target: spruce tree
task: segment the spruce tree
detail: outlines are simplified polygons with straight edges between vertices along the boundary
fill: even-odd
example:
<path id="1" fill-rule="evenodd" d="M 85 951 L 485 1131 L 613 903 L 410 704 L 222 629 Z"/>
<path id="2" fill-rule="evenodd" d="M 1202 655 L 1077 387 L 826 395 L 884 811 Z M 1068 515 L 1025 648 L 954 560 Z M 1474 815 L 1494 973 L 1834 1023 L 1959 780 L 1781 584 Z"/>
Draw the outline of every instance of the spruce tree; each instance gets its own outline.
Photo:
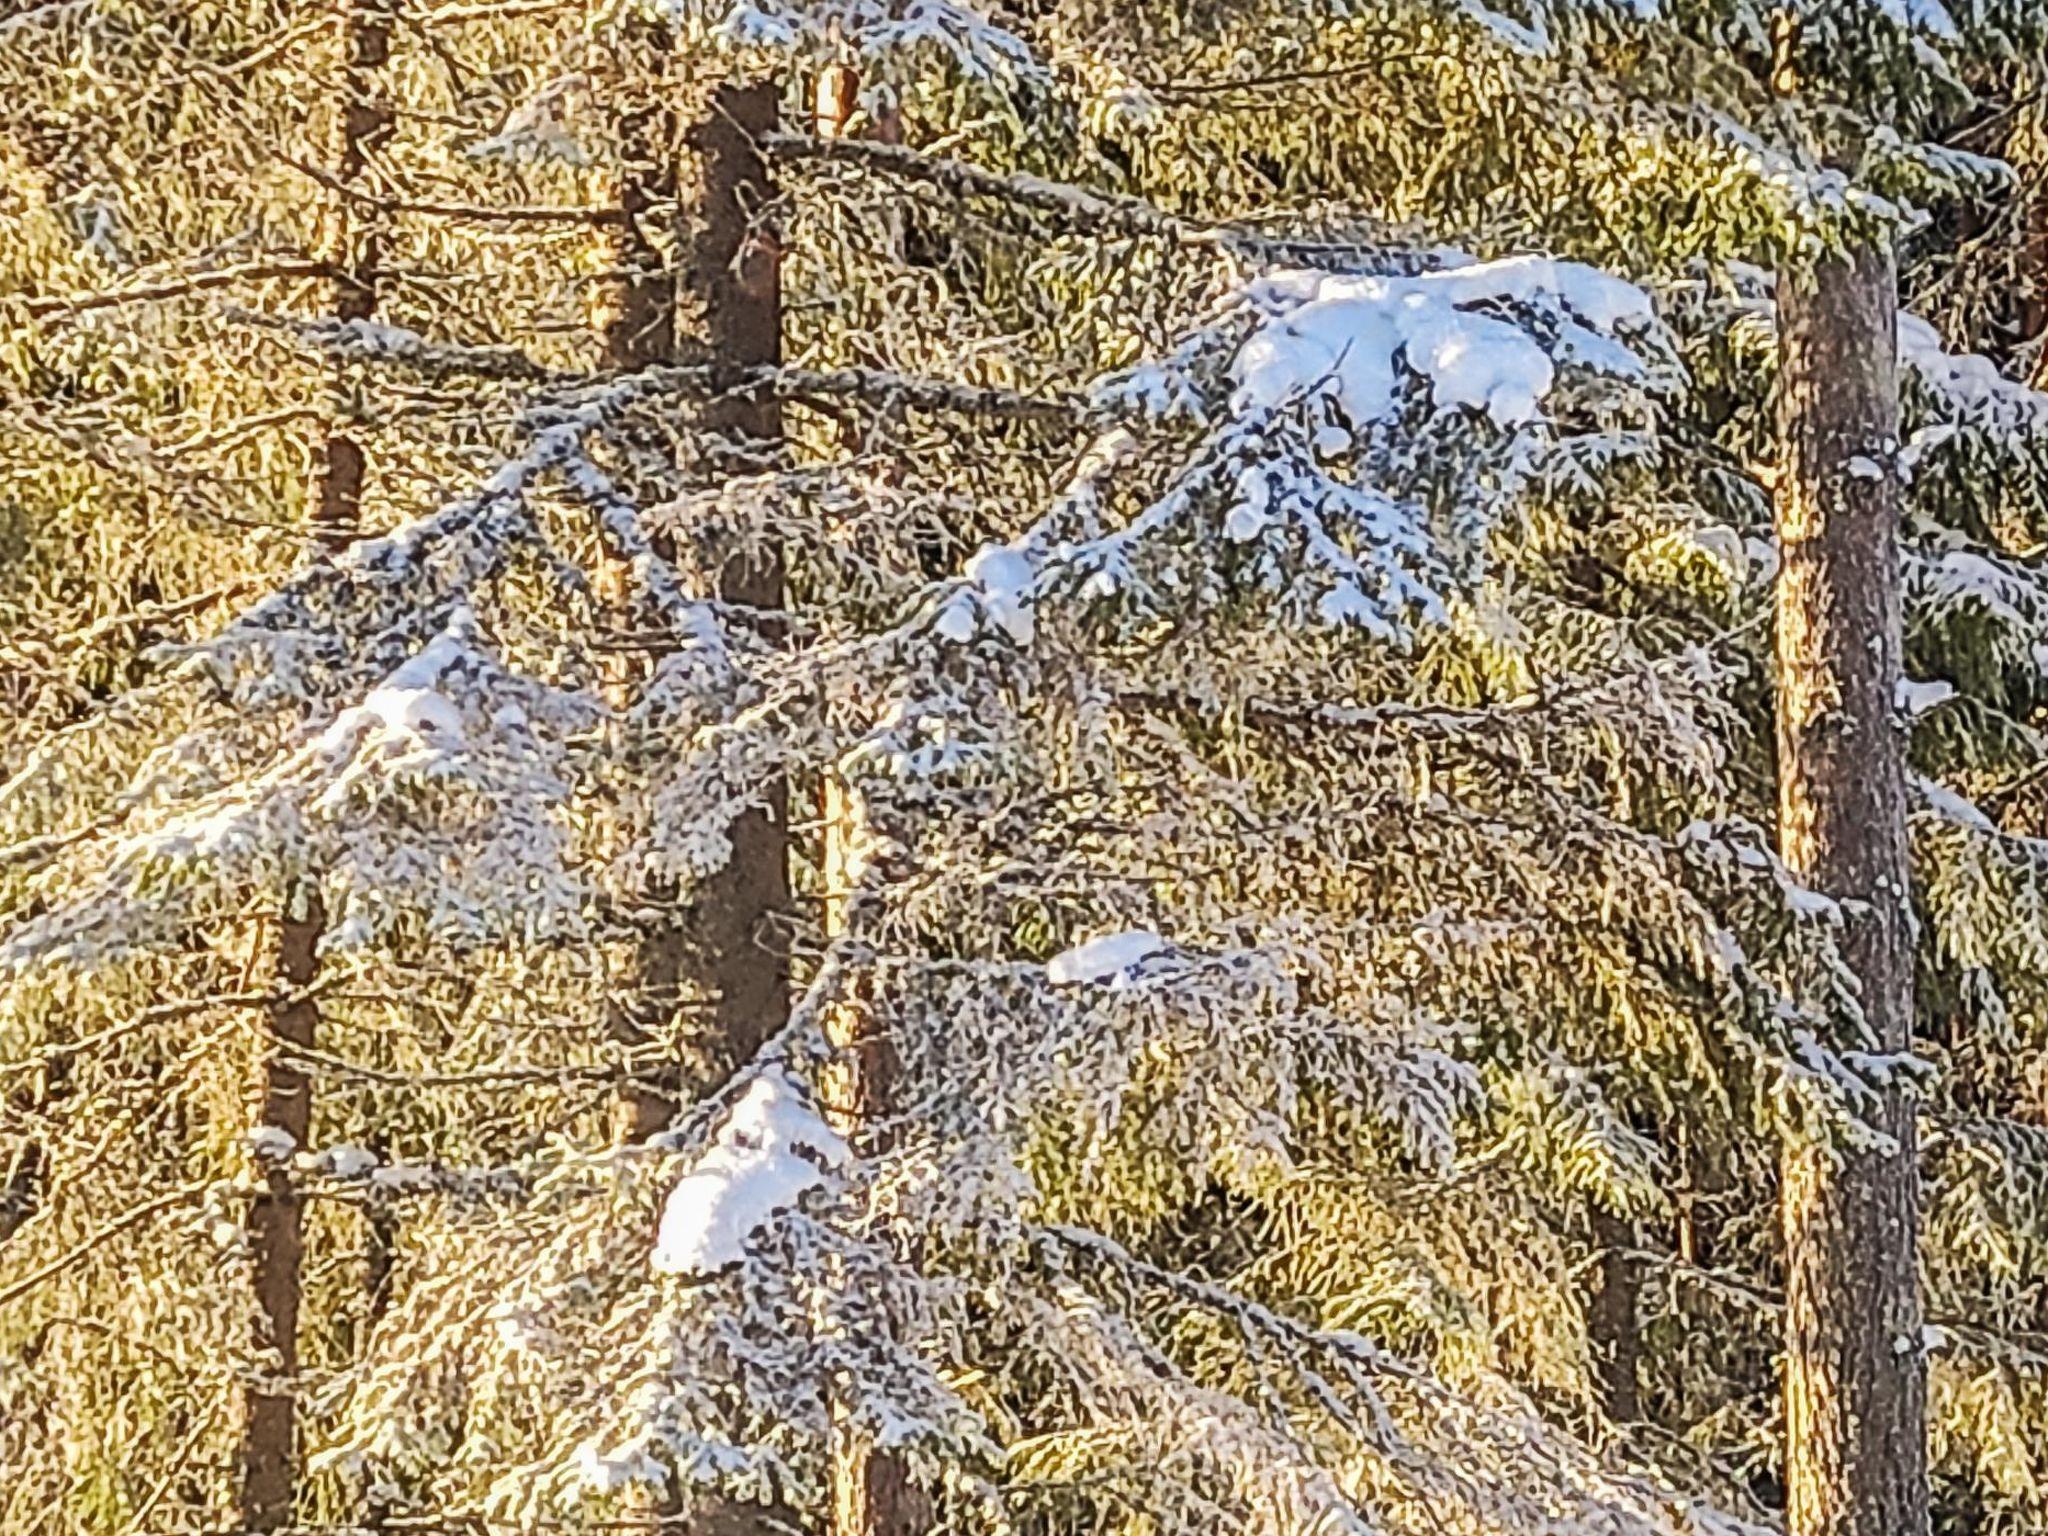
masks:
<path id="1" fill-rule="evenodd" d="M 313 1121 L 288 1170 L 311 1215 L 300 1368 L 304 1520 L 828 1524 L 836 1493 L 885 1468 L 939 1525 L 971 1529 L 1717 1531 L 1777 1519 L 1780 1314 L 1777 1166 L 1882 1152 L 1909 1080 L 1923 1096 L 1933 1437 L 1941 1518 L 2023 1530 L 2040 1505 L 2029 1479 L 2038 997 L 2035 539 L 2038 398 L 1935 332 L 2018 357 L 1951 283 L 2009 246 L 1956 235 L 1961 207 L 2002 208 L 1997 167 L 1935 144 L 1958 121 L 1996 138 L 2031 44 L 2007 15 L 1853 8 L 1809 18 L 1797 100 L 1779 96 L 1761 10 L 1066 3 L 1014 8 L 692 1 L 581 18 L 458 7 L 394 34 L 378 325 L 329 318 L 314 235 L 221 277 L 186 224 L 131 282 L 83 268 L 133 244 L 103 192 L 33 204 L 3 461 L 35 578 L 22 656 L 56 655 L 73 614 L 123 618 L 122 563 L 66 548 L 71 487 L 141 520 L 244 479 L 175 491 L 113 449 L 75 348 L 126 358 L 125 430 L 170 445 L 262 421 L 301 450 L 266 469 L 293 536 L 162 565 L 162 614 L 80 645 L 100 701 L 35 672 L 6 790 L 8 1159 L 32 1212 L 0 1250 L 12 1497 L 92 1530 L 175 1509 L 212 1528 L 235 1518 L 218 1407 L 251 1376 L 241 1218 L 262 1188 L 242 1137 L 274 989 L 252 944 L 298 878 L 324 901 Z M 1875 240 L 1901 251 L 1901 547 L 1921 1057 L 1870 1039 L 1857 909 L 1769 831 L 1780 801 L 1772 662 L 1774 379 L 1801 354 L 1797 274 Z M 117 171 L 155 129 L 115 121 L 166 39 L 108 27 L 106 6 L 37 23 L 33 100 L 61 102 Z M 778 351 L 726 358 L 693 313 L 661 355 L 604 355 L 622 265 L 684 300 L 745 279 L 732 254 L 772 230 Z M 638 199 L 647 250 L 621 262 L 633 115 L 753 92 L 762 108 L 733 144 L 745 222 L 704 227 L 690 144 Z M 297 518 L 334 377 L 367 444 L 363 544 L 320 558 Z M 742 885 L 789 870 L 786 914 L 642 987 L 635 958 Z M 785 934 L 791 1009 L 735 1046 L 717 966 Z M 222 37 L 199 99 L 279 106 L 277 55 Z M 1848 125 L 1868 149 L 1850 168 L 1803 160 L 1812 130 Z M 266 366 L 179 379 L 180 359 L 246 343 Z M 776 600 L 737 591 L 735 553 L 775 551 Z M 259 196 L 246 177 L 193 199 L 232 225 Z M 647 1092 L 665 1129 L 619 1138 L 613 1107 Z M 848 133 L 803 131 L 820 76 Z M 788 839 L 767 861 L 746 852 L 750 816 Z M 731 980 L 781 994 L 776 952 Z M 186 611 L 216 570 L 249 584 Z"/>

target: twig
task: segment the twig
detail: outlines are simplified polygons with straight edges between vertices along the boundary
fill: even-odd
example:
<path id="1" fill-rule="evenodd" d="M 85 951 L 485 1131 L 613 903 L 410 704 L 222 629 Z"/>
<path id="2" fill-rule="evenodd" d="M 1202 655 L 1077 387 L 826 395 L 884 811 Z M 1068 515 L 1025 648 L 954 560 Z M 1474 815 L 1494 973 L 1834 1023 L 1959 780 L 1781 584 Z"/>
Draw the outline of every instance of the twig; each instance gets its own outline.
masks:
<path id="1" fill-rule="evenodd" d="M 61 1272 L 109 1239 L 202 1192 L 208 1187 L 204 1182 L 180 1187 L 141 1204 L 98 1228 L 85 1239 L 69 1248 L 0 1292 L 0 1309 L 30 1292 L 46 1280 Z"/>
<path id="2" fill-rule="evenodd" d="M 333 277 L 336 272 L 330 263 L 300 258 L 273 258 L 181 276 L 174 280 L 80 294 L 54 295 L 24 300 L 23 308 L 32 319 L 57 315 L 74 315 L 128 305 L 172 300 L 247 282 Z"/>

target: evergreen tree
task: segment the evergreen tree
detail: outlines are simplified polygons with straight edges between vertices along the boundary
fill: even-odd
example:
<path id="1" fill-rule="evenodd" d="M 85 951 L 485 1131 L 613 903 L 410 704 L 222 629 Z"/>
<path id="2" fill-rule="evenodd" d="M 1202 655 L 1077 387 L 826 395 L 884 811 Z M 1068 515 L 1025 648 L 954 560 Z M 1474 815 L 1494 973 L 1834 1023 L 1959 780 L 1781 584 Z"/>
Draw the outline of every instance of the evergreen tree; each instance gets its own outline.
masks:
<path id="1" fill-rule="evenodd" d="M 1880 1365 L 1908 1382 L 1929 1347 L 1940 1518 L 2019 1530 L 2037 1517 L 2039 1026 L 2037 436 L 2041 399 L 1902 316 L 1898 485 L 1848 471 L 1851 500 L 1899 499 L 1918 941 L 1918 1039 L 1827 861 L 1765 830 L 1796 782 L 1775 761 L 1770 582 L 1799 561 L 1771 538 L 1774 387 L 1811 377 L 1802 272 L 1892 240 L 1919 313 L 2005 348 L 1950 278 L 1994 262 L 1951 221 L 2005 199 L 1995 166 L 1935 141 L 2020 99 L 2028 14 L 1849 7 L 1808 17 L 1789 101 L 1761 9 L 1154 4 L 778 3 L 402 11 L 382 71 L 394 128 L 361 181 L 383 238 L 376 325 L 329 315 L 316 211 L 360 203 L 253 136 L 228 142 L 294 191 L 259 220 L 260 182 L 200 154 L 183 182 L 134 174 L 159 132 L 129 101 L 283 114 L 301 40 L 335 56 L 334 19 L 67 6 L 20 29 L 41 101 L 97 129 L 82 176 L 174 209 L 132 280 L 49 263 L 64 228 L 88 261 L 153 227 L 37 193 L 22 218 L 5 445 L 21 656 L 76 664 L 83 687 L 31 670 L 5 790 L 7 1162 L 27 1213 L 0 1248 L 8 1508 L 83 1529 L 234 1520 L 232 1404 L 276 1365 L 253 1354 L 244 1214 L 279 1179 L 309 1212 L 297 1374 L 302 1522 L 830 1524 L 876 1528 L 1726 1532 L 1769 1522 L 1800 1474 L 1777 1450 L 1779 1311 L 1815 1315 L 1771 1220 L 1779 1166 L 1863 1168 L 1923 1092 L 1930 1330 Z M 262 461 L 261 506 L 303 507 L 339 378 L 367 468 L 356 545 L 184 543 L 137 621 L 119 560 L 74 551 L 79 486 L 141 527 L 179 494 L 105 423 L 156 445 L 257 425 L 304 450 Z M 242 1147 L 268 1051 L 318 1084 L 298 1146 Z M 325 908 L 316 978 L 271 982 L 268 931 L 298 888 Z M 238 219 L 265 231 L 263 274 L 203 254 Z M 317 1002 L 320 1039 L 282 1051 L 263 1020 Z M 1809 138 L 1847 124 L 1866 146 L 1853 168 L 1820 164 Z M 115 392 L 81 396 L 81 346 L 121 361 Z"/>

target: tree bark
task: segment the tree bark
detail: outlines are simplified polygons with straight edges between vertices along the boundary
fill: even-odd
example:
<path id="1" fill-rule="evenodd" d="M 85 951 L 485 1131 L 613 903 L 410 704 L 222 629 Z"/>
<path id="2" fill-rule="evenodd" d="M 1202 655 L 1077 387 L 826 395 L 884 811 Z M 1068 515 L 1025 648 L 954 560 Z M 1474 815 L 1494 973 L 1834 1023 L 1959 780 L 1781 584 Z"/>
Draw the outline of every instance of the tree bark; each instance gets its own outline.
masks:
<path id="1" fill-rule="evenodd" d="M 366 320 L 375 313 L 383 239 L 380 217 L 371 204 L 358 204 L 346 194 L 364 181 L 371 151 L 390 131 L 392 112 L 376 97 L 376 75 L 389 57 L 394 0 L 346 0 L 341 12 L 342 40 L 341 110 L 331 157 L 336 190 L 326 208 L 325 256 L 335 271 L 333 313 L 340 321 Z M 330 548 L 343 547 L 358 535 L 366 464 L 362 446 L 348 428 L 345 415 L 337 410 L 329 421 L 324 438 L 314 517 L 317 537 Z"/>
<path id="2" fill-rule="evenodd" d="M 273 1530 L 291 1524 L 297 1483 L 296 1427 L 299 1315 L 304 1264 L 304 1201 L 294 1186 L 288 1160 L 271 1160 L 263 1168 L 265 1188 L 251 1203 L 247 1226 L 256 1314 L 254 1345 L 275 1354 L 277 1373 L 248 1387 L 238 1458 L 241 1520 L 249 1531 Z M 371 151 L 391 127 L 391 112 L 376 96 L 376 75 L 389 58 L 394 0 L 347 0 L 340 12 L 341 81 L 331 160 L 338 189 L 325 211 L 326 256 L 336 272 L 332 312 L 345 322 L 373 315 L 383 234 L 374 213 L 362 213 L 345 194 L 364 179 Z M 314 1044 L 319 1024 L 318 1004 L 303 995 L 318 976 L 317 946 L 326 921 L 315 880 L 301 877 L 288 888 L 280 924 L 275 977 L 284 1000 L 271 1010 L 268 1023 L 275 1046 L 264 1066 L 264 1099 L 256 1126 L 288 1135 L 294 1148 L 307 1145 L 312 1119 L 312 1082 L 285 1051 Z M 359 533 L 365 464 L 363 452 L 338 409 L 328 420 L 312 516 L 316 537 L 329 549 L 345 546 Z"/>
<path id="3" fill-rule="evenodd" d="M 613 227 L 611 258 L 615 276 L 603 328 L 604 358 L 607 368 L 629 371 L 674 361 L 677 330 L 676 282 L 649 227 L 651 219 L 673 206 L 677 188 L 678 121 L 666 102 L 675 83 L 667 64 L 672 43 L 658 24 L 643 21 L 623 27 L 620 40 L 630 84 L 623 95 L 646 89 L 616 120 L 619 161 L 614 202 L 621 217 Z M 613 1040 L 636 1052 L 671 1034 L 679 999 L 685 936 L 673 889 L 644 892 L 646 908 L 621 985 L 608 1003 L 608 1030 Z M 614 1108 L 614 1138 L 625 1143 L 644 1141 L 670 1123 L 681 1091 L 680 1071 L 644 1069 L 620 1088 Z M 623 706 L 643 662 L 623 657 L 607 664 L 615 704 Z M 602 595 L 619 608 L 624 606 L 624 567 L 603 572 Z"/>
<path id="4" fill-rule="evenodd" d="M 897 1105 L 900 1065 L 895 1043 L 887 1032 L 874 1028 L 871 1015 L 854 996 L 827 1013 L 824 1029 L 835 1053 L 823 1083 L 825 1107 L 839 1130 L 871 1151 L 886 1142 L 879 1129 Z M 878 1449 L 855 1436 L 835 1412 L 832 1472 L 832 1506 L 829 1536 L 915 1536 L 931 1527 L 930 1504 L 924 1491 L 911 1478 L 901 1457 Z M 854 851 L 862 832 L 862 810 L 855 796 L 838 776 L 827 776 L 821 795 L 823 830 L 824 925 L 828 936 L 842 934 L 858 917 L 849 899 L 855 884 Z"/>
<path id="5" fill-rule="evenodd" d="M 304 1253 L 304 1202 L 294 1186 L 288 1161 L 270 1160 L 264 1167 L 264 1190 L 252 1200 L 247 1227 L 256 1310 L 253 1341 L 257 1349 L 275 1353 L 277 1375 L 249 1386 L 239 1457 L 241 1520 L 248 1531 L 272 1531 L 291 1523 L 297 1474 L 295 1450 L 297 1331 Z M 325 920 L 318 894 L 309 883 L 295 886 L 281 920 L 276 975 L 284 1000 L 269 1011 L 269 1031 L 279 1045 L 305 1047 L 314 1044 L 318 1021 L 318 1004 L 302 995 L 319 972 L 316 948 Z M 305 1147 L 311 1127 L 311 1082 L 282 1051 L 274 1050 L 265 1065 L 265 1090 L 257 1127 L 287 1134 L 295 1147 Z"/>
<path id="6" fill-rule="evenodd" d="M 839 1422 L 833 1446 L 831 1536 L 912 1536 L 929 1528 L 932 1514 L 926 1493 L 910 1477 L 902 1458 L 867 1445 Z M 871 1149 L 881 1140 L 876 1127 L 890 1116 L 898 1098 L 899 1060 L 893 1039 L 872 1027 L 872 1018 L 854 1001 L 829 1013 L 825 1031 L 836 1052 L 824 1086 L 828 1110 L 849 1138 L 862 1137 Z M 859 801 L 839 777 L 828 774 L 821 785 L 822 869 L 825 889 L 824 926 L 829 936 L 844 932 L 851 916 L 849 898 L 855 882 L 854 851 L 863 832 Z M 836 63 L 821 71 L 813 90 L 812 129 L 820 139 L 837 139 L 850 135 L 861 84 L 853 68 Z M 883 112 L 871 126 L 872 137 L 891 144 L 901 141 L 900 119 L 892 112 Z M 875 231 L 876 239 L 897 244 L 896 229 Z"/>
<path id="7" fill-rule="evenodd" d="M 1587 1327 L 1603 1414 L 1616 1425 L 1634 1424 L 1641 1416 L 1637 1377 L 1639 1353 L 1638 1313 L 1641 1267 L 1629 1252 L 1638 1245 L 1636 1224 L 1595 1205 L 1591 1213 L 1592 1238 L 1600 1255 L 1592 1275 L 1587 1310 Z"/>
<path id="8" fill-rule="evenodd" d="M 781 361 L 781 265 L 771 177 L 758 145 L 779 126 L 779 91 L 773 81 L 719 85 L 686 136 L 694 185 L 685 189 L 686 203 L 698 212 L 681 279 L 714 364 L 738 367 L 774 365 Z M 715 1039 L 726 1070 L 748 1060 L 788 1019 L 791 898 L 788 867 L 788 785 L 779 779 L 763 787 L 763 805 L 742 815 L 732 829 L 733 854 L 725 868 L 704 884 L 686 917 L 691 944 L 687 975 L 710 1001 Z M 779 403 L 763 398 L 718 400 L 708 408 L 704 425 L 730 442 L 707 467 L 714 473 L 741 472 L 781 440 Z M 772 542 L 726 552 L 715 583 L 721 600 L 772 615 L 785 604 L 782 551 Z"/>
<path id="9" fill-rule="evenodd" d="M 606 361 L 615 368 L 635 368 L 674 359 L 687 320 L 694 323 L 710 361 L 738 368 L 781 361 L 780 258 L 769 209 L 773 184 L 757 146 L 779 123 L 778 90 L 766 82 L 716 87 L 677 144 L 677 116 L 664 106 L 642 107 L 621 120 L 619 283 L 606 330 Z M 681 911 L 670 894 L 648 893 L 656 911 L 637 943 L 628 988 L 612 1005 L 612 1037 L 634 1047 L 662 1037 L 686 989 L 709 1000 L 712 1068 L 720 1078 L 751 1058 L 788 1018 L 790 889 L 788 872 L 787 785 L 779 779 L 763 787 L 764 805 L 741 816 L 732 829 L 733 856 Z M 780 407 L 773 399 L 726 399 L 708 405 L 702 425 L 734 442 L 703 467 L 713 474 L 742 472 L 781 436 Z M 773 546 L 728 551 L 714 577 L 720 599 L 773 614 L 784 605 L 781 551 Z M 645 1140 L 672 1121 L 683 1086 L 678 1073 L 643 1074 L 621 1091 L 616 1130 L 621 1140 Z M 680 274 L 668 273 L 644 224 L 651 211 L 673 201 L 689 219 Z M 647 58 L 657 72 L 665 40 L 649 40 Z M 688 180 L 679 173 L 678 149 L 687 149 Z"/>
<path id="10" fill-rule="evenodd" d="M 1895 269 L 1888 247 L 1864 243 L 1779 275 L 1780 342 L 1777 637 L 1780 840 L 1783 859 L 1800 880 L 1844 904 L 1843 954 L 1859 980 L 1870 1049 L 1902 1052 L 1912 1044 L 1913 980 L 1903 736 L 1895 702 L 1902 657 L 1898 481 L 1891 468 L 1898 427 Z M 1925 1370 L 1917 1259 L 1919 1200 L 1913 1101 L 1903 1085 L 1885 1089 L 1874 1125 L 1894 1143 L 1883 1151 L 1798 1143 L 1785 1152 L 1781 1194 L 1787 1276 L 1785 1392 L 1787 1536 L 1923 1536 L 1929 1529 Z"/>

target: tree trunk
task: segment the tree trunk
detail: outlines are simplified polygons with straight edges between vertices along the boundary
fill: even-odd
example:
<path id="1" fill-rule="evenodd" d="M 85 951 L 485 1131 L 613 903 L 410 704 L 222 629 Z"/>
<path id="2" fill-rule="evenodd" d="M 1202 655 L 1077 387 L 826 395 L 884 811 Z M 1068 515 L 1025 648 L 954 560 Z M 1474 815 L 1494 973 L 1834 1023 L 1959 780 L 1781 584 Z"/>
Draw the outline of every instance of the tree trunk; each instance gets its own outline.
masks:
<path id="1" fill-rule="evenodd" d="M 342 49 L 341 112 L 331 159 L 337 190 L 330 199 L 326 215 L 325 258 L 335 268 L 333 313 L 341 321 L 367 320 L 376 312 L 378 267 L 382 256 L 382 232 L 377 215 L 358 206 L 348 194 L 360 189 L 371 149 L 388 133 L 392 120 L 390 110 L 375 96 L 376 74 L 388 60 L 394 0 L 346 0 L 342 10 Z M 343 547 L 358 535 L 365 468 L 363 448 L 349 430 L 343 412 L 336 410 L 325 433 L 314 518 L 318 537 L 330 548 Z"/>
<path id="2" fill-rule="evenodd" d="M 648 226 L 652 217 L 673 206 L 677 184 L 677 119 L 665 103 L 676 82 L 667 63 L 673 43 L 658 24 L 643 21 L 623 27 L 620 38 L 629 85 L 622 94 L 645 90 L 616 121 L 619 161 L 614 202 L 620 215 L 611 251 L 614 280 L 602 330 L 606 367 L 627 372 L 673 361 L 677 328 L 676 283 Z M 636 1052 L 671 1034 L 679 1001 L 685 936 L 673 889 L 643 892 L 645 909 L 627 968 L 608 1005 L 608 1030 L 613 1040 Z M 614 1109 L 615 1139 L 627 1143 L 643 1141 L 663 1129 L 672 1118 L 682 1086 L 677 1069 L 654 1070 L 643 1066 L 620 1090 Z M 623 656 L 607 663 L 607 689 L 622 708 L 644 663 Z M 623 616 L 626 569 L 616 565 L 604 571 L 600 594 Z"/>
<path id="3" fill-rule="evenodd" d="M 291 1524 L 296 1488 L 297 1329 L 304 1263 L 304 1201 L 293 1185 L 288 1159 L 266 1161 L 263 1191 L 252 1202 L 247 1224 L 255 1304 L 255 1346 L 275 1353 L 277 1374 L 249 1386 L 238 1458 L 241 1520 L 249 1531 L 265 1531 Z M 334 315 L 343 320 L 367 319 L 375 310 L 381 232 L 375 218 L 362 215 L 346 194 L 363 180 L 370 151 L 390 128 L 391 112 L 375 97 L 376 74 L 389 58 L 393 0 L 348 0 L 340 12 L 342 67 L 340 106 L 331 159 L 338 188 L 326 212 L 325 253 L 335 270 Z M 275 976 L 284 1000 L 269 1013 L 270 1032 L 280 1047 L 310 1047 L 316 1041 L 318 1004 L 302 995 L 318 975 L 317 946 L 326 922 L 315 882 L 302 878 L 288 888 L 281 920 Z M 329 548 L 343 547 L 359 533 L 365 461 L 339 410 L 328 421 L 313 515 L 315 535 Z M 273 1050 L 264 1067 L 264 1098 L 257 1129 L 284 1133 L 295 1148 L 307 1145 L 312 1123 L 311 1081 L 281 1050 Z"/>
<path id="4" fill-rule="evenodd" d="M 251 1203 L 247 1228 L 256 1308 L 254 1346 L 275 1353 L 277 1375 L 249 1387 L 240 1452 L 241 1519 L 248 1531 L 269 1531 L 291 1523 L 296 1480 L 295 1442 L 297 1330 L 304 1252 L 302 1199 L 293 1184 L 288 1159 L 270 1159 L 264 1165 L 265 1188 Z M 270 1033 L 281 1046 L 313 1045 L 318 1021 L 317 1003 L 299 995 L 314 982 L 318 969 L 316 947 L 325 922 L 320 900 L 311 884 L 295 885 L 281 920 L 276 975 L 284 999 L 269 1014 Z M 293 1147 L 305 1147 L 311 1127 L 310 1079 L 279 1050 L 265 1064 L 265 1093 L 257 1127 L 289 1135 Z"/>
<path id="5" fill-rule="evenodd" d="M 890 1116 L 898 1096 L 899 1058 L 892 1038 L 876 1028 L 856 996 L 834 1008 L 825 1018 L 825 1031 L 835 1052 L 823 1085 L 826 1111 L 845 1135 L 873 1151 L 883 1139 L 876 1127 Z M 930 1506 L 923 1490 L 911 1479 L 901 1457 L 881 1451 L 852 1434 L 842 1421 L 834 1424 L 830 1536 L 916 1536 L 931 1526 Z M 854 884 L 853 851 L 862 833 L 862 810 L 855 796 L 837 776 L 826 777 L 821 797 L 823 832 L 824 925 L 828 935 L 838 936 L 859 919 L 849 900 Z"/>
<path id="6" fill-rule="evenodd" d="M 1911 1046 L 1913 980 L 1903 738 L 1894 703 L 1902 656 L 1898 482 L 1890 467 L 1898 429 L 1895 272 L 1888 248 L 1866 244 L 1779 275 L 1781 465 L 1776 514 L 1782 559 L 1777 590 L 1780 851 L 1796 877 L 1844 904 L 1843 954 L 1859 980 L 1871 1049 L 1902 1052 Z M 1886 1089 L 1875 1123 L 1895 1144 L 1884 1152 L 1799 1143 L 1786 1151 L 1781 1192 L 1787 1275 L 1785 1390 L 1787 1536 L 1923 1536 L 1929 1529 L 1925 1371 L 1917 1262 L 1919 1200 L 1913 1101 L 1903 1086 Z"/>
<path id="7" fill-rule="evenodd" d="M 1642 1268 L 1631 1252 L 1638 1244 L 1636 1224 L 1595 1205 L 1591 1213 L 1592 1236 L 1599 1256 L 1591 1280 L 1587 1311 L 1587 1327 L 1603 1414 L 1616 1425 L 1627 1425 L 1640 1419 L 1637 1368 L 1639 1355 L 1638 1304 Z"/>
<path id="8" fill-rule="evenodd" d="M 682 279 L 713 362 L 739 368 L 781 362 L 781 275 L 772 181 L 757 144 L 779 126 L 779 92 L 774 82 L 720 85 L 686 136 L 695 183 L 685 193 L 698 216 Z M 689 976 L 710 1001 L 716 1046 L 726 1070 L 748 1060 L 787 1020 L 791 902 L 788 867 L 788 787 L 780 779 L 763 788 L 764 806 L 746 812 L 732 828 L 733 853 L 726 867 L 704 884 L 688 914 Z M 707 467 L 714 473 L 741 472 L 780 441 L 781 419 L 778 403 L 768 397 L 720 399 L 707 408 L 705 426 L 734 444 Z M 728 603 L 756 610 L 761 628 L 772 633 L 784 601 L 782 552 L 772 542 L 726 552 L 716 579 L 718 595 Z"/>
<path id="9" fill-rule="evenodd" d="M 830 1536 L 913 1536 L 931 1524 L 929 1501 L 909 1476 L 902 1459 L 861 1442 L 842 1425 L 835 1425 Z M 869 1147 L 876 1145 L 875 1125 L 889 1116 L 897 1096 L 898 1059 L 893 1040 L 869 1027 L 867 1015 L 855 1002 L 836 1009 L 826 1018 L 826 1032 L 836 1054 L 825 1084 L 827 1108 L 849 1139 L 864 1136 Z M 859 805 L 843 781 L 827 774 L 820 791 L 825 928 L 829 936 L 844 932 L 849 918 L 848 898 L 854 882 L 853 851 L 861 832 Z M 813 92 L 812 129 L 819 138 L 847 137 L 858 105 L 860 79 L 852 68 L 838 63 L 821 71 Z M 900 121 L 887 112 L 873 124 L 873 136 L 887 143 L 900 141 Z M 876 232 L 878 238 L 893 241 L 893 230 Z"/>

